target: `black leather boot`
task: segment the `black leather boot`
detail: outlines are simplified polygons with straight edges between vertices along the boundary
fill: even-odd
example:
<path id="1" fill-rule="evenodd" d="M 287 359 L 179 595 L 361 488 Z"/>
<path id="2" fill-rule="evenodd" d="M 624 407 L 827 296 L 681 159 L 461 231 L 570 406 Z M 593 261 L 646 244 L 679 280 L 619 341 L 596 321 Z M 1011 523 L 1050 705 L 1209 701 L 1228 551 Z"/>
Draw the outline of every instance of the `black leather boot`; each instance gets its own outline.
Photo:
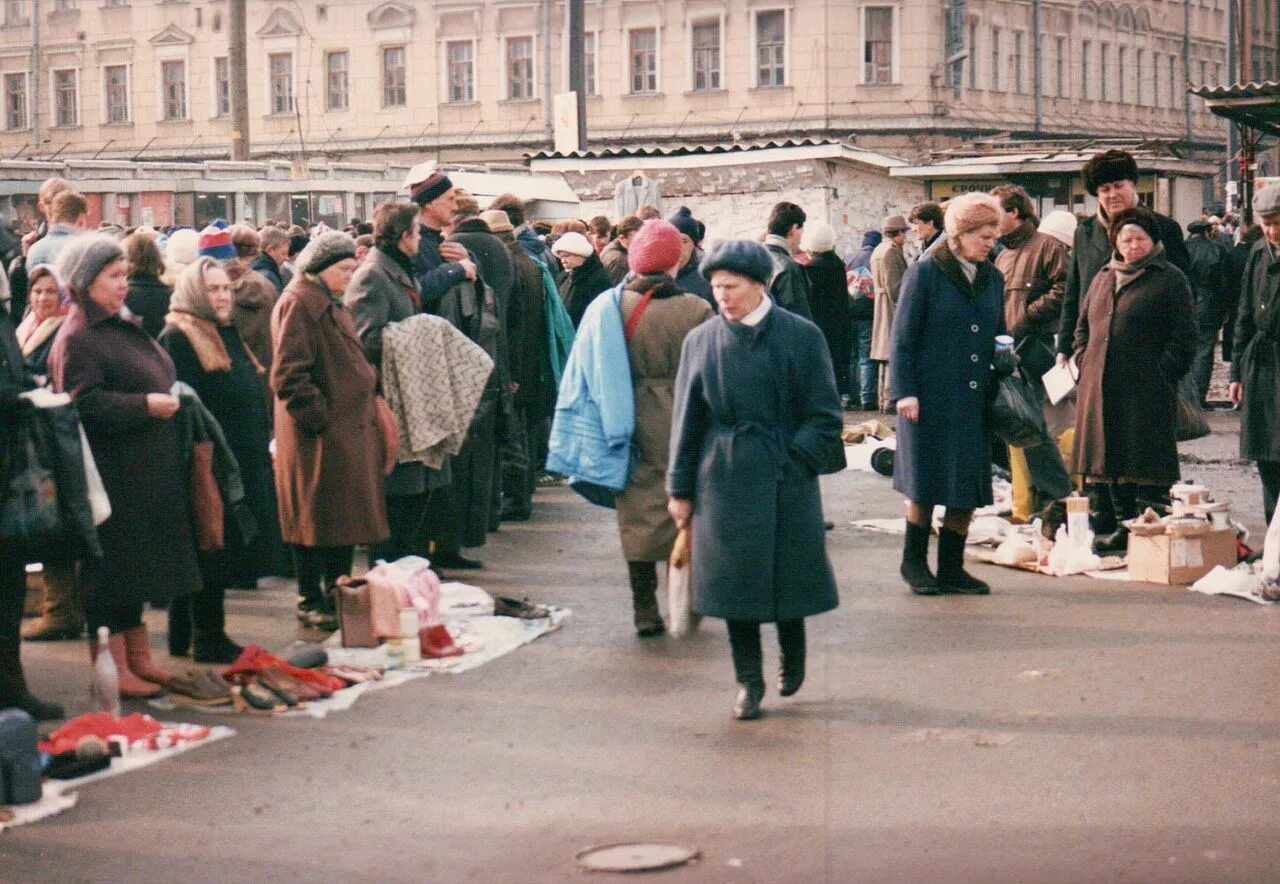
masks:
<path id="1" fill-rule="evenodd" d="M 656 594 L 658 580 L 655 562 L 628 562 L 629 575 L 633 606 L 633 620 L 638 635 L 642 637 L 653 637 L 666 633 L 665 624 L 660 615 Z"/>
<path id="2" fill-rule="evenodd" d="M 929 525 L 919 526 L 907 520 L 902 562 L 900 568 L 900 573 L 911 589 L 913 593 L 920 595 L 937 595 L 939 591 L 938 583 L 928 566 L 927 556 L 931 529 Z"/>
<path id="3" fill-rule="evenodd" d="M 225 634 L 225 590 L 210 588 L 194 594 L 192 598 L 192 621 L 194 628 L 194 661 L 203 664 L 232 664 L 244 650 Z"/>
<path id="4" fill-rule="evenodd" d="M 982 595 L 991 592 L 988 584 L 969 575 L 963 568 L 963 559 L 966 536 L 944 528 L 939 531 L 937 579 L 939 592 Z"/>
<path id="5" fill-rule="evenodd" d="M 728 621 L 729 636 L 736 680 L 739 686 L 732 712 L 736 720 L 754 720 L 761 716 L 761 703 L 765 690 L 759 623 L 747 621 Z"/>
<path id="6" fill-rule="evenodd" d="M 778 689 L 781 696 L 791 696 L 798 692 L 805 679 L 806 661 L 806 641 L 805 624 L 803 619 L 779 620 L 776 625 L 781 653 L 781 662 L 778 683 Z"/>
<path id="7" fill-rule="evenodd" d="M 191 653 L 192 631 L 192 601 L 190 595 L 173 597 L 170 601 L 168 612 L 168 634 L 167 638 L 169 654 L 174 657 L 186 657 Z"/>

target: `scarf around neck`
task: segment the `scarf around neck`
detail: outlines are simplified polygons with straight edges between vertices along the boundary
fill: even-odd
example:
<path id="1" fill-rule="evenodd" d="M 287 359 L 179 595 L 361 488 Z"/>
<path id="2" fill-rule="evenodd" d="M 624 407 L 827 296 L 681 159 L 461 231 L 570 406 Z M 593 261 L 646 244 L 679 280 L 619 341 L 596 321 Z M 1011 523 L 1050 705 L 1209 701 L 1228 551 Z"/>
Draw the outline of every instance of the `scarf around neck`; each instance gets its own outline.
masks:
<path id="1" fill-rule="evenodd" d="M 231 359 L 215 324 L 194 314 L 181 311 L 172 311 L 166 315 L 166 322 L 184 334 L 190 343 L 204 372 L 216 372 L 229 371 L 231 367 Z"/>
<path id="2" fill-rule="evenodd" d="M 1157 243 L 1150 253 L 1134 262 L 1126 262 L 1118 255 L 1114 255 L 1107 266 L 1115 272 L 1117 281 L 1116 288 L 1117 292 L 1137 279 L 1153 265 L 1163 260 L 1165 252 L 1163 243 Z"/>

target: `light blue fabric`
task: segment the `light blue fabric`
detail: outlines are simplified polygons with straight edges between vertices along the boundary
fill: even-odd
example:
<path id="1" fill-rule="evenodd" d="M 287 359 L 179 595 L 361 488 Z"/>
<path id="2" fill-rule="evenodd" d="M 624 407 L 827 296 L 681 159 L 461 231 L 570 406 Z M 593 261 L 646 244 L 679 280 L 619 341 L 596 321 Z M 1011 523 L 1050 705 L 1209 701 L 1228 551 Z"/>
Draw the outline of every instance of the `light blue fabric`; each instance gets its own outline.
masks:
<path id="1" fill-rule="evenodd" d="M 546 467 L 548 471 L 587 481 L 614 491 L 622 491 L 626 486 L 630 468 L 632 439 L 635 429 L 635 407 L 633 386 L 619 302 L 622 284 L 592 301 L 584 313 L 560 384 L 551 433 Z"/>

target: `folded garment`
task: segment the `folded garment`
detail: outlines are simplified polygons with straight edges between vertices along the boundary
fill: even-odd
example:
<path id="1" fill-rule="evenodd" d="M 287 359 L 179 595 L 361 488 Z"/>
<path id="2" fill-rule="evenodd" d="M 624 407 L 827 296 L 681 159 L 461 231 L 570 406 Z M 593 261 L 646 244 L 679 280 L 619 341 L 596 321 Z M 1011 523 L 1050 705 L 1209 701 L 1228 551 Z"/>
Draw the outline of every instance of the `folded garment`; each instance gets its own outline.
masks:
<path id="1" fill-rule="evenodd" d="M 242 675 L 255 675 L 268 669 L 278 669 L 300 681 L 320 689 L 324 696 L 347 687 L 347 683 L 339 679 L 319 671 L 292 666 L 288 662 L 268 653 L 259 645 L 253 644 L 246 647 L 238 659 L 221 674 L 226 678 Z"/>

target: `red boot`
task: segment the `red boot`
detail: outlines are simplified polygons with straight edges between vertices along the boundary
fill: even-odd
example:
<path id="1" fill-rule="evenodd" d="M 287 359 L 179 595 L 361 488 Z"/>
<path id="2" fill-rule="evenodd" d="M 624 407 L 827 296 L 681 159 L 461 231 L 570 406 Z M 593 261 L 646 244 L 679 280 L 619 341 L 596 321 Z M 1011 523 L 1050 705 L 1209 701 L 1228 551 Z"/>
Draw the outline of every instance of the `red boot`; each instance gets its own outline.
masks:
<path id="1" fill-rule="evenodd" d="M 443 658 L 460 655 L 464 653 L 463 649 L 456 644 L 444 624 L 443 623 L 423 628 L 419 631 L 420 650 L 423 658 Z"/>
<path id="2" fill-rule="evenodd" d="M 157 666 L 152 659 L 149 638 L 145 625 L 124 631 L 123 636 L 129 669 L 140 678 L 158 685 L 167 686 L 173 679 L 173 675 Z"/>
<path id="3" fill-rule="evenodd" d="M 155 684 L 138 678 L 130 669 L 127 662 L 127 656 L 123 634 L 112 634 L 109 639 L 108 650 L 112 657 L 118 673 L 120 693 L 121 697 L 134 699 L 155 697 L 161 693 L 161 688 Z M 97 637 L 89 638 L 91 661 L 96 661 L 99 650 Z"/>

